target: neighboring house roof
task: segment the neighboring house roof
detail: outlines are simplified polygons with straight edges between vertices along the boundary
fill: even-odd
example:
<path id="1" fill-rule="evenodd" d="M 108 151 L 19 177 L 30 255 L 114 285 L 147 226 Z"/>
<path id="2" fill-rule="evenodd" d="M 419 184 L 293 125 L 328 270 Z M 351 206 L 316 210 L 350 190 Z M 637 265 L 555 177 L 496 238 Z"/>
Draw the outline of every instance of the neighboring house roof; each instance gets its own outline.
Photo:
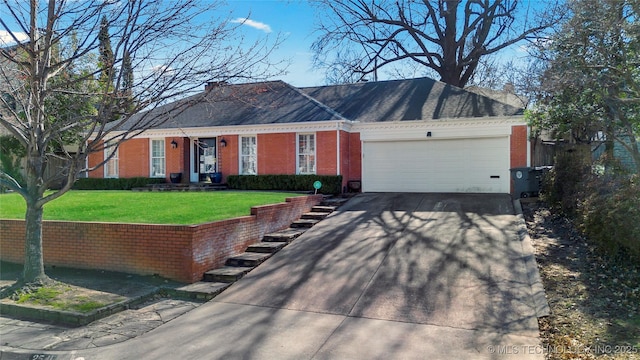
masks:
<path id="1" fill-rule="evenodd" d="M 365 122 L 399 121 L 408 120 L 433 120 L 449 118 L 467 118 L 491 116 L 502 116 L 523 115 L 523 109 L 508 105 L 487 97 L 428 78 L 417 78 L 417 79 L 370 82 L 342 85 L 301 88 L 305 93 L 332 108 L 350 120 Z"/>
<path id="2" fill-rule="evenodd" d="M 134 124 L 141 116 L 150 115 L 159 117 L 161 124 L 154 127 L 159 129 L 297 123 L 324 121 L 347 120 L 363 122 L 375 122 L 413 120 L 428 120 L 523 115 L 523 109 L 511 106 L 487 97 L 427 78 L 398 80 L 303 88 L 298 89 L 282 81 L 276 81 L 242 84 L 228 84 L 210 85 L 205 92 L 159 107 L 149 112 L 136 115 L 126 124 Z"/>
<path id="3" fill-rule="evenodd" d="M 492 98 L 500 102 L 511 105 L 515 107 L 522 108 L 526 107 L 528 100 L 527 98 L 519 95 L 515 94 L 515 90 L 513 84 L 506 84 L 503 90 L 496 90 L 488 88 L 483 88 L 476 86 L 469 86 L 464 89 L 478 94 L 484 96 Z"/>

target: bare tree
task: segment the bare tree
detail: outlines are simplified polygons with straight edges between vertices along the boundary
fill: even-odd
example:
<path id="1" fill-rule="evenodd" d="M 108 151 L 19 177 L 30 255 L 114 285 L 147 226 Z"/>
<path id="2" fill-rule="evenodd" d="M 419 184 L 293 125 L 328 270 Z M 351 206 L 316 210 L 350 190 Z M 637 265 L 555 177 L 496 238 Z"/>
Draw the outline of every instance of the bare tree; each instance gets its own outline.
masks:
<path id="1" fill-rule="evenodd" d="M 511 0 L 420 0 L 316 0 L 328 14 L 321 19 L 319 29 L 321 35 L 312 46 L 317 64 L 328 68 L 330 74 L 349 80 L 356 76 L 362 79 L 372 74 L 376 80 L 378 70 L 388 65 L 407 61 L 416 63 L 436 73 L 442 81 L 455 86 L 464 87 L 472 76 L 484 56 L 495 53 L 521 41 L 535 39 L 547 29 L 557 23 L 564 13 L 555 1 L 545 5 L 538 2 Z"/>
<path id="2" fill-rule="evenodd" d="M 48 282 L 43 265 L 42 240 L 43 206 L 68 191 L 80 173 L 102 166 L 109 158 L 91 169 L 86 166 L 88 154 L 116 147 L 121 143 L 167 120 L 169 114 L 150 111 L 167 102 L 193 94 L 206 83 L 212 81 L 231 81 L 244 78 L 262 79 L 277 71 L 268 60 L 271 50 L 279 43 L 278 39 L 246 44 L 239 31 L 240 24 L 232 24 L 218 2 L 193 0 L 148 1 L 134 0 L 121 1 L 105 0 L 34 0 L 26 1 L 0 0 L 0 29 L 8 31 L 15 45 L 10 48 L 0 48 L 0 90 L 6 94 L 0 98 L 0 123 L 26 150 L 26 178 L 23 182 L 0 170 L 0 184 L 18 192 L 27 203 L 25 255 L 22 283 Z M 97 58 L 100 44 L 99 33 L 107 24 L 110 31 L 112 57 L 110 61 L 91 61 Z M 99 86 L 99 76 L 108 72 L 114 86 Z M 198 100 L 197 96 L 185 101 L 171 111 L 180 112 Z M 45 171 L 53 157 L 64 164 L 53 171 Z M 49 191 L 54 183 L 62 183 L 60 190 Z"/>

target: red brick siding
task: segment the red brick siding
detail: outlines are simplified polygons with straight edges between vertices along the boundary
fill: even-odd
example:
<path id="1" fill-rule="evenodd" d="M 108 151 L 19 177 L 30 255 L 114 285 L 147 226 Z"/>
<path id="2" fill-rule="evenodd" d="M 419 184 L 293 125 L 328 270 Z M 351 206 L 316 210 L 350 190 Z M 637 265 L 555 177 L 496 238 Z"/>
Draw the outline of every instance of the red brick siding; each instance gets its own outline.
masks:
<path id="1" fill-rule="evenodd" d="M 274 134 L 257 134 L 258 158 L 258 174 L 296 174 L 297 133 L 276 133 Z M 336 131 L 316 132 L 316 141 L 317 173 L 321 175 L 337 175 L 336 165 L 337 161 Z M 225 134 L 224 138 L 227 142 L 227 147 L 222 149 L 218 156 L 222 168 L 223 175 L 238 174 L 239 168 L 239 135 L 230 136 Z M 342 150 L 344 163 L 348 163 L 348 146 L 344 146 L 346 150 Z M 342 141 L 348 145 L 348 137 Z"/>
<path id="2" fill-rule="evenodd" d="M 96 152 L 89 154 L 88 161 L 88 168 L 92 168 L 96 166 L 104 160 L 104 155 L 103 151 L 99 151 L 101 152 Z M 104 172 L 103 167 L 101 167 L 96 170 L 92 171 L 89 172 L 88 176 L 91 178 L 100 178 L 104 177 Z"/>
<path id="3" fill-rule="evenodd" d="M 275 134 L 260 134 L 257 136 L 258 156 L 258 174 L 262 175 L 269 174 L 295 174 L 296 158 L 296 133 L 277 133 Z"/>
<path id="4" fill-rule="evenodd" d="M 125 141 L 119 146 L 118 155 L 119 170 L 118 177 L 120 178 L 143 177 L 149 177 L 150 173 L 150 139 L 141 138 L 143 139 L 133 139 Z M 166 142 L 165 142 L 165 157 L 167 153 Z"/>
<path id="5" fill-rule="evenodd" d="M 146 138 L 128 140 L 124 142 L 119 146 L 118 153 L 118 175 L 120 178 L 141 177 L 150 177 L 150 156 L 151 140 Z M 183 179 L 188 179 L 190 142 L 188 138 L 175 138 L 169 137 L 165 139 L 165 168 L 167 182 L 170 178 L 170 173 L 183 173 Z M 103 160 L 104 156 L 104 152 L 99 152 L 89 155 L 89 166 L 94 166 Z M 104 168 L 102 167 L 94 171 L 90 172 L 89 177 L 95 177 L 100 178 L 104 177 Z M 177 148 L 173 149 L 170 142 L 174 141 L 178 144 Z"/>
<path id="6" fill-rule="evenodd" d="M 182 173 L 182 182 L 188 182 L 189 174 L 189 159 L 190 143 L 189 138 L 175 138 L 169 137 L 165 139 L 165 145 L 166 177 L 167 181 L 170 181 L 170 173 Z M 179 145 L 174 149 L 170 143 L 173 141 Z"/>
<path id="7" fill-rule="evenodd" d="M 343 175 L 342 188 L 344 189 L 347 184 L 348 180 L 348 175 L 350 171 L 349 154 L 350 149 L 349 148 L 349 134 L 344 131 L 339 131 L 340 156 L 339 161 L 340 159 L 340 174 Z"/>
<path id="8" fill-rule="evenodd" d="M 361 176 L 361 147 L 359 134 L 340 131 L 340 160 L 337 159 L 337 151 L 338 131 L 322 131 L 316 133 L 316 159 L 317 175 L 337 175 L 337 161 L 340 161 L 340 171 L 344 178 L 344 186 L 348 180 L 359 180 Z M 258 174 L 296 174 L 297 133 L 277 133 L 275 134 L 257 134 L 258 154 Z M 149 176 L 150 148 L 150 139 L 132 139 L 123 143 L 119 150 L 119 177 Z M 168 182 L 171 173 L 178 172 L 183 174 L 183 182 L 188 182 L 191 167 L 190 160 L 190 143 L 189 138 L 178 138 L 166 137 L 165 141 L 166 173 Z M 237 175 L 239 171 L 239 135 L 224 135 L 218 137 L 218 169 L 223 175 L 223 182 L 226 182 L 226 175 Z M 99 163 L 103 158 L 103 152 L 91 154 L 89 161 L 90 165 Z M 103 177 L 104 169 L 100 169 L 90 173 L 90 177 Z M 220 141 L 223 137 L 226 142 L 226 147 L 220 147 Z M 175 140 L 179 147 L 173 149 L 170 143 Z"/>
<path id="9" fill-rule="evenodd" d="M 337 175 L 337 131 L 322 131 L 320 132 L 316 132 L 316 156 L 317 160 L 316 167 L 316 173 L 319 175 Z"/>
<path id="10" fill-rule="evenodd" d="M 362 147 L 360 137 L 360 133 L 348 133 L 349 145 L 349 173 L 347 174 L 345 173 L 349 180 L 362 180 L 362 157 L 361 159 Z"/>
<path id="11" fill-rule="evenodd" d="M 227 144 L 226 147 L 218 146 L 218 171 L 222 172 L 223 176 L 223 183 L 226 183 L 226 177 L 229 175 L 237 175 L 239 170 L 239 135 L 226 135 L 218 137 L 218 141 L 224 138 Z"/>
<path id="12" fill-rule="evenodd" d="M 221 266 L 228 257 L 244 251 L 247 246 L 260 240 L 265 234 L 285 227 L 321 200 L 321 196 L 304 196 L 287 199 L 285 203 L 255 207 L 251 209 L 251 216 L 192 226 L 66 222 L 58 221 L 45 221 L 43 225 L 43 245 L 45 264 L 81 268 L 120 271 L 139 274 L 156 274 L 179 281 L 190 282 L 198 281 L 207 270 Z M 0 258 L 5 261 L 21 263 L 24 257 L 24 241 L 25 231 L 24 220 L 0 220 L 0 246 L 2 250 Z"/>
<path id="13" fill-rule="evenodd" d="M 528 144 L 527 129 L 527 125 L 517 125 L 512 127 L 512 131 L 510 139 L 510 164 L 511 168 L 518 167 L 522 167 L 527 166 L 527 148 Z"/>

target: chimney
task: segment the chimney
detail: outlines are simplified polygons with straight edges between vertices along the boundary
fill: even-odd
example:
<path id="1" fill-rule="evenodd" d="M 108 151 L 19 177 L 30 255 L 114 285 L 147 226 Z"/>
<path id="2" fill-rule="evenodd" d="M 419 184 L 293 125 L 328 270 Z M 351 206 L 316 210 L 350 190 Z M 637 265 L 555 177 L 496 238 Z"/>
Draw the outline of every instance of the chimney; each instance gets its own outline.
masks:
<path id="1" fill-rule="evenodd" d="M 228 82 L 226 81 L 210 81 L 212 82 L 207 82 L 204 89 L 205 91 L 209 91 L 217 87 L 228 85 Z"/>
<path id="2" fill-rule="evenodd" d="M 504 84 L 503 91 L 510 94 L 515 94 L 515 86 L 513 83 L 509 82 Z"/>

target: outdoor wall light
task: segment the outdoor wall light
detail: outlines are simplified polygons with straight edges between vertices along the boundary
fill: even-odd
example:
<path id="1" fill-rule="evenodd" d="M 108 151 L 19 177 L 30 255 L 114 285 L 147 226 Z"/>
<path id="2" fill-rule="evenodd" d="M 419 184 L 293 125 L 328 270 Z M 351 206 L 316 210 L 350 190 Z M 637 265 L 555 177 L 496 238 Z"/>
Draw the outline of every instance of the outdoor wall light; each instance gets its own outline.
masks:
<path id="1" fill-rule="evenodd" d="M 226 147 L 227 143 L 227 142 L 223 137 L 220 141 L 221 148 L 222 147 Z"/>
<path id="2" fill-rule="evenodd" d="M 170 146 L 174 149 L 176 149 L 178 147 L 178 143 L 174 140 L 176 139 L 173 139 L 170 144 L 172 145 Z"/>

